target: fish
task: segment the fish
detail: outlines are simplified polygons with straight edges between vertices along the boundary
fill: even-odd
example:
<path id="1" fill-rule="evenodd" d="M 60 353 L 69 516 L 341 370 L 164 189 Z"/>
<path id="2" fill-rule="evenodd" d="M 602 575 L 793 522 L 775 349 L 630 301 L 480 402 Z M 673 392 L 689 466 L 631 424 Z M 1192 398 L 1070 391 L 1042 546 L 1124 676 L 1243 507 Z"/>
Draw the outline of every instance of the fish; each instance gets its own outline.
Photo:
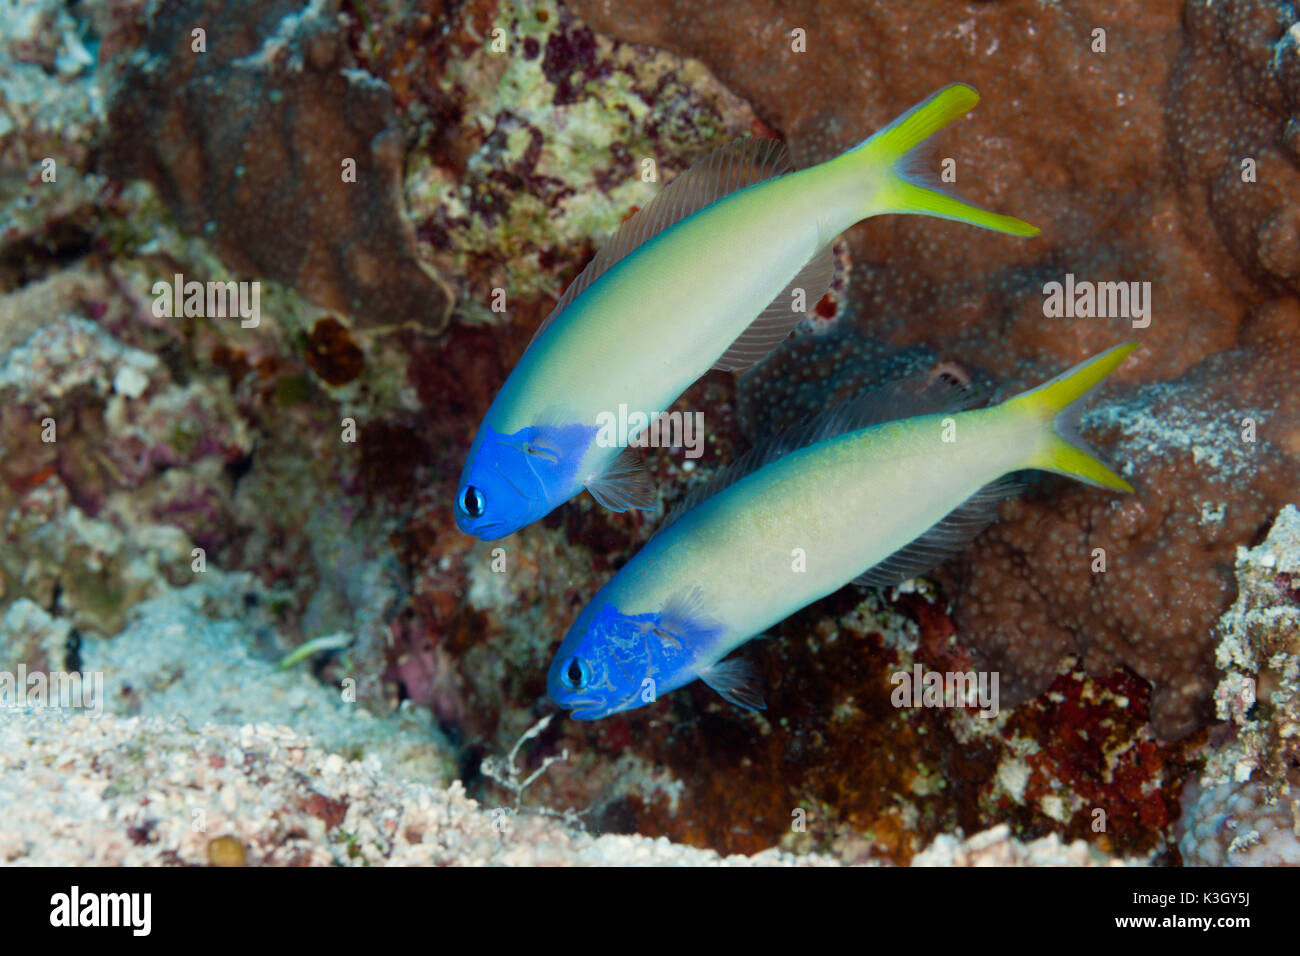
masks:
<path id="1" fill-rule="evenodd" d="M 822 298 L 833 277 L 832 241 L 863 218 L 889 213 L 930 215 L 1018 236 L 1033 236 L 1040 230 L 1020 219 L 979 209 L 921 181 L 915 151 L 931 135 L 974 107 L 980 97 L 969 85 L 945 87 L 851 150 L 820 164 L 794 172 L 782 143 L 749 136 L 718 149 L 684 172 L 623 224 L 565 291 L 494 398 L 474 437 L 457 488 L 453 512 L 460 530 L 483 540 L 500 539 L 536 521 L 587 489 L 603 507 L 616 512 L 656 507 L 654 488 L 630 447 L 657 412 L 667 409 L 697 379 L 712 368 L 740 371 L 762 358 Z M 638 416 L 622 443 L 601 435 L 601 420 L 624 405 Z"/>
<path id="2" fill-rule="evenodd" d="M 1109 349 L 1041 385 L 995 406 L 973 409 L 978 390 L 938 379 L 918 394 L 916 383 L 905 380 L 847 403 L 754 449 L 709 484 L 689 495 L 651 539 L 593 596 L 564 636 L 548 670 L 548 695 L 577 720 L 594 720 L 647 704 L 699 678 L 734 705 L 755 710 L 765 707 L 756 669 L 749 659 L 727 656 L 798 610 L 852 582 L 886 588 L 926 572 L 963 548 L 995 518 L 999 503 L 1018 491 L 1018 475 L 1029 469 L 1053 472 L 1114 491 L 1133 492 L 1133 486 L 1098 458 L 1079 435 L 1078 423 L 1088 395 L 1138 346 L 1133 342 Z"/>

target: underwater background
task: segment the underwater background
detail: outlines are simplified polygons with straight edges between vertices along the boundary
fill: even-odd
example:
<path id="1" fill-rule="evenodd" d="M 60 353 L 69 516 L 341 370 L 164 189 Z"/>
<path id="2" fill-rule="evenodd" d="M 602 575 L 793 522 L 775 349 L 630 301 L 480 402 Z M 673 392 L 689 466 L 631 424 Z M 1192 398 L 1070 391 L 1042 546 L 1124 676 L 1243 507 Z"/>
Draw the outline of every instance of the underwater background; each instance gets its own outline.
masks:
<path id="1" fill-rule="evenodd" d="M 645 863 L 1300 864 L 1300 234 L 1300 10 L 1281 0 L 910 2 L 378 0 L 0 0 L 0 672 L 0 861 L 12 864 Z M 659 507 L 613 514 L 584 494 L 500 543 L 463 535 L 451 513 L 461 467 L 485 410 L 566 286 L 626 218 L 708 151 L 745 134 L 784 140 L 798 168 L 838 155 L 935 90 L 959 80 L 979 89 L 981 105 L 938 137 L 933 164 L 956 157 L 955 193 L 1039 225 L 1042 235 L 1021 241 L 922 216 L 875 216 L 840 236 L 833 284 L 790 339 L 746 373 L 709 372 L 679 400 L 708 423 L 702 457 L 646 448 Z M 876 384 L 910 374 L 952 374 L 1006 398 L 1130 338 L 1142 344 L 1084 414 L 1085 435 L 1138 491 L 1124 497 L 1042 474 L 960 555 L 898 589 L 844 589 L 800 611 L 744 650 L 763 674 L 767 711 L 740 710 L 697 682 L 634 712 L 576 723 L 547 699 L 546 669 L 572 619 L 686 495 L 767 435 Z M 892 676 L 915 668 L 1000 674 L 1001 711 L 894 706 Z M 1047 289 L 1079 281 L 1149 288 L 1147 315 L 1054 315 Z M 81 706 L 44 706 L 28 676 L 59 673 L 103 688 Z M 246 312 L 186 308 L 188 282 L 239 290 Z"/>

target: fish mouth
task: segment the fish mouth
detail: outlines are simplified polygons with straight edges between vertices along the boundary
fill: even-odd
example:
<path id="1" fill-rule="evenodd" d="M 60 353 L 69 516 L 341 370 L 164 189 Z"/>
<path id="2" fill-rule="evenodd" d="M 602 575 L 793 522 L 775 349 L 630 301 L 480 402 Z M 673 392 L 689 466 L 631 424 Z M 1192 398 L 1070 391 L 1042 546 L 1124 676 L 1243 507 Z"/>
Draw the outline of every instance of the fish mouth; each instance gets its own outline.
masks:
<path id="1" fill-rule="evenodd" d="M 473 531 L 473 534 L 483 540 L 495 540 L 505 536 L 508 532 L 504 523 L 498 522 L 492 522 L 480 526 Z"/>
<path id="2" fill-rule="evenodd" d="M 584 698 L 563 702 L 561 706 L 571 711 L 570 717 L 577 720 L 595 720 L 604 712 L 604 701 L 597 699 L 588 699 Z"/>

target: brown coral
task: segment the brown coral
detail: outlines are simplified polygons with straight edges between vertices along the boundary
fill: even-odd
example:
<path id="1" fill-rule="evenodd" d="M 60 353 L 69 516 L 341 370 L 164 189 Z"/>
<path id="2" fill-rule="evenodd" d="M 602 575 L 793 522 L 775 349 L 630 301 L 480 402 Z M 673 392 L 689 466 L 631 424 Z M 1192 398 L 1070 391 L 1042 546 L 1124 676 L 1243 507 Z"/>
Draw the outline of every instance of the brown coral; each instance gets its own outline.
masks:
<path id="1" fill-rule="evenodd" d="M 402 213 L 401 188 L 404 145 L 387 86 L 353 68 L 336 18 L 337 2 L 187 0 L 154 8 L 145 50 L 134 55 L 110 106 L 109 169 L 120 178 L 146 178 L 156 186 L 186 231 L 207 237 L 228 266 L 249 276 L 264 276 L 289 284 L 313 301 L 365 325 L 416 323 L 435 332 L 446 326 L 452 304 L 446 286 L 418 259 L 414 234 Z M 207 37 L 208 50 L 195 53 L 191 31 L 196 24 L 229 25 Z M 354 182 L 346 175 L 348 162 L 356 164 Z"/>
<path id="2" fill-rule="evenodd" d="M 1233 0 L 1214 4 L 1208 0 L 1190 0 L 1185 11 L 1186 39 L 1171 86 L 1170 111 L 1171 144 L 1188 217 L 1207 218 L 1214 226 L 1201 240 L 1207 245 L 1219 239 L 1250 279 L 1274 290 L 1300 291 L 1300 198 L 1300 31 L 1292 4 L 1270 0 Z"/>

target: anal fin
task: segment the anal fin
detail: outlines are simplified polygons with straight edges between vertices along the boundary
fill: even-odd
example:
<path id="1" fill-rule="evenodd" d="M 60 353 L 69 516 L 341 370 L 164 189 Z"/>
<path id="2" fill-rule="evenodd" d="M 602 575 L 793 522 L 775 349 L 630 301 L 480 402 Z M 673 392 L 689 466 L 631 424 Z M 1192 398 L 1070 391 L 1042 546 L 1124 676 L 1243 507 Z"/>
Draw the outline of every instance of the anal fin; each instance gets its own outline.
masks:
<path id="1" fill-rule="evenodd" d="M 712 368 L 726 370 L 741 370 L 757 362 L 783 341 L 799 320 L 814 308 L 829 288 L 834 275 L 835 260 L 832 247 L 827 245 L 813 256 L 786 286 L 718 359 Z M 798 311 L 793 308 L 795 290 L 802 290 L 805 309 Z"/>
<path id="2" fill-rule="evenodd" d="M 855 579 L 853 583 L 861 587 L 889 587 L 930 571 L 963 548 L 994 520 L 1000 502 L 1020 491 L 1021 483 L 1011 476 L 1004 476 L 984 486 L 954 510 L 913 541 L 896 551 Z"/>

